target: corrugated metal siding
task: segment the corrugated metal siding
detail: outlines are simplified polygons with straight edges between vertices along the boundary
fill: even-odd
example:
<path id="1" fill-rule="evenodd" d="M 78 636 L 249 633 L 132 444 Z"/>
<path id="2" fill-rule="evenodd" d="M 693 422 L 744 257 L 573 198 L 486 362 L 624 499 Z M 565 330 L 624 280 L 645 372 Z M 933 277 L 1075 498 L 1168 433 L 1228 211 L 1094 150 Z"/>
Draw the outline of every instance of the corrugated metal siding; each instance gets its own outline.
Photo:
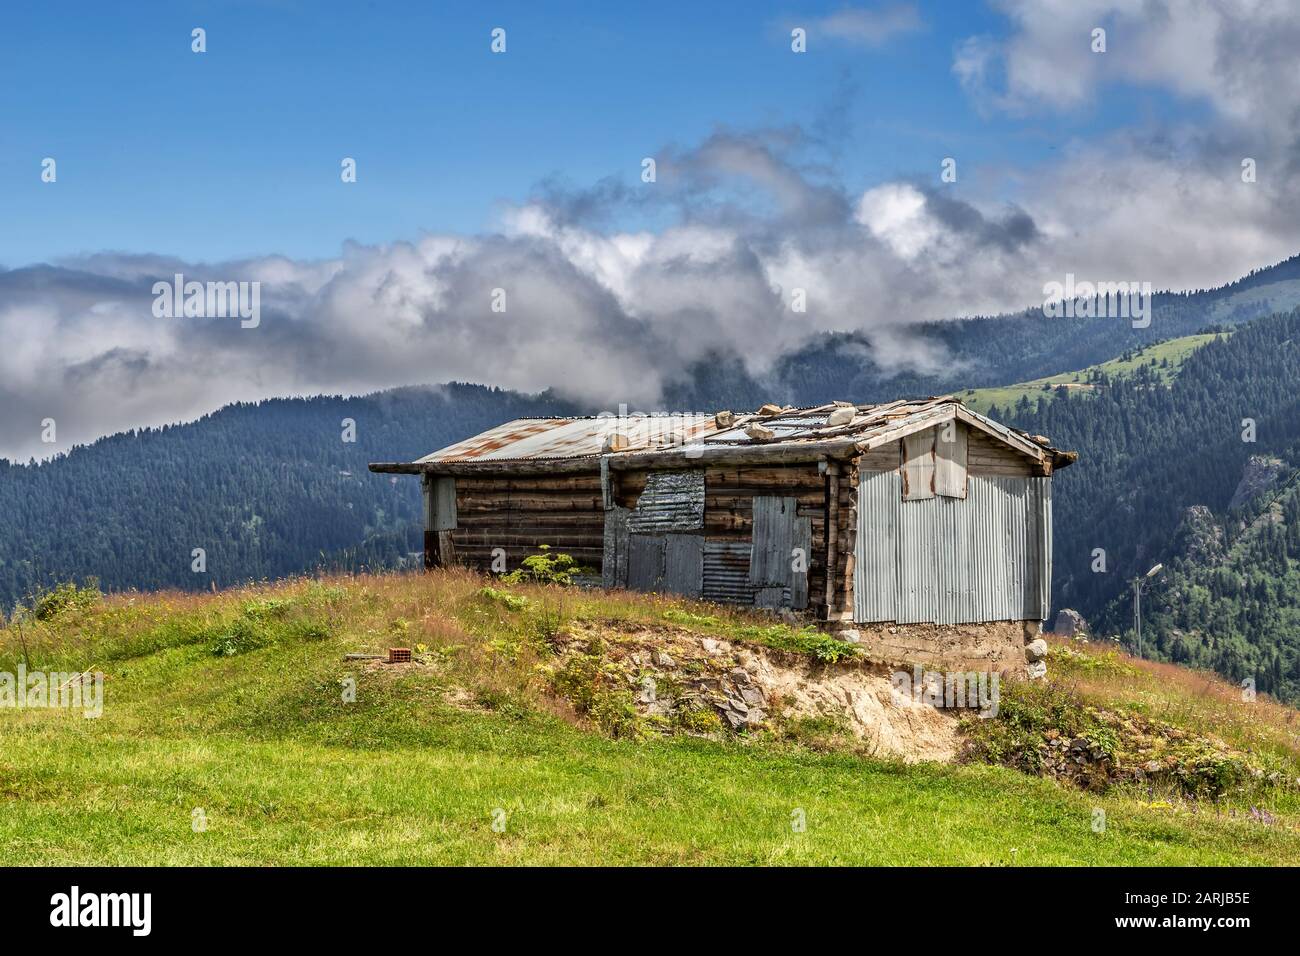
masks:
<path id="1" fill-rule="evenodd" d="M 1050 616 L 1052 607 L 1051 584 L 1053 573 L 1053 551 L 1052 547 L 1053 535 L 1053 520 L 1051 486 L 1050 478 L 1042 482 L 1041 500 L 1040 545 L 1044 559 L 1040 580 L 1039 595 L 1040 617 L 1045 620 Z"/>
<path id="2" fill-rule="evenodd" d="M 703 582 L 702 597 L 706 600 L 722 603 L 753 605 L 755 589 L 749 581 L 750 558 L 751 544 L 747 541 L 732 541 L 705 539 L 703 547 Z"/>
<path id="3" fill-rule="evenodd" d="M 702 590 L 703 536 L 698 534 L 669 534 L 664 536 L 665 544 L 664 571 L 660 591 L 699 599 Z"/>
<path id="4" fill-rule="evenodd" d="M 758 607 L 774 609 L 793 607 L 793 596 L 790 588 L 778 586 L 760 588 L 755 592 L 754 603 Z"/>
<path id="5" fill-rule="evenodd" d="M 895 620 L 898 583 L 896 550 L 898 513 L 903 481 L 899 472 L 864 472 L 860 473 L 857 535 L 856 540 L 854 578 L 854 620 L 864 623 Z"/>
<path id="6" fill-rule="evenodd" d="M 1050 478 L 969 477 L 966 500 L 939 497 L 916 501 L 902 501 L 900 478 L 893 473 L 862 473 L 859 496 L 859 529 L 855 559 L 855 621 L 880 621 L 952 623 L 1044 619 L 1050 611 L 1050 555 L 1051 533 Z M 896 583 L 892 590 L 888 587 L 890 565 L 895 569 Z"/>
<path id="7" fill-rule="evenodd" d="M 704 470 L 650 472 L 646 484 L 629 519 L 629 530 L 634 533 L 648 533 L 702 530 L 704 525 L 705 491 Z"/>

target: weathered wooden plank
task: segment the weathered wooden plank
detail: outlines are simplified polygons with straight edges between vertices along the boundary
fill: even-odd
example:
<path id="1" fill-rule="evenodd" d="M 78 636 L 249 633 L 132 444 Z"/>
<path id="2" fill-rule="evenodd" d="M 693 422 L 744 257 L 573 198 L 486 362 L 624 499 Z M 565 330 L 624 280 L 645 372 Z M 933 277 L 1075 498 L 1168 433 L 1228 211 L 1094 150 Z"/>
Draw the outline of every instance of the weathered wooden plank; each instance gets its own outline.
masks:
<path id="1" fill-rule="evenodd" d="M 952 422 L 936 429 L 934 490 L 937 495 L 962 499 L 967 498 L 967 480 L 968 428 L 963 424 Z"/>
<path id="2" fill-rule="evenodd" d="M 902 465 L 902 500 L 919 500 L 934 497 L 934 479 L 935 463 L 934 456 L 935 434 L 933 428 L 906 435 L 903 440 L 904 458 Z"/>
<path id="3" fill-rule="evenodd" d="M 896 471 L 900 468 L 901 453 L 899 441 L 895 441 L 869 450 L 858 458 L 858 467 L 863 470 L 876 472 L 889 471 Z"/>
<path id="4" fill-rule="evenodd" d="M 594 494 L 600 491 L 600 480 L 598 476 L 575 476 L 567 477 L 538 475 L 515 478 L 463 477 L 456 480 L 456 487 L 461 491 L 473 493 L 485 493 L 489 495 L 500 495 L 517 493 L 583 491 Z"/>
<path id="5" fill-rule="evenodd" d="M 602 583 L 606 588 L 627 587 L 629 536 L 627 525 L 628 510 L 623 508 L 615 507 L 605 512 L 602 548 Z"/>
<path id="6" fill-rule="evenodd" d="M 546 511 L 573 511 L 584 510 L 596 512 L 603 512 L 603 502 L 599 496 L 583 497 L 568 495 L 513 497 L 504 499 L 463 496 L 458 497 L 457 507 L 458 513 L 485 512 L 498 512 L 504 510 Z"/>

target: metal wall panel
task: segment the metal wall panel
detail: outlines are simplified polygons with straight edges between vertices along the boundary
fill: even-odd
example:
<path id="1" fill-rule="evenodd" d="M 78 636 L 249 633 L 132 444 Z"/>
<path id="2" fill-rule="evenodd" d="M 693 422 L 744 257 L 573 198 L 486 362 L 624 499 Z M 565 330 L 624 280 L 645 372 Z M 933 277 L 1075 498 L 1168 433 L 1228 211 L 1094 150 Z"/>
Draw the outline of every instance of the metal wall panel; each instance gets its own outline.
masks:
<path id="1" fill-rule="evenodd" d="M 703 536 L 698 534 L 669 534 L 664 536 L 665 544 L 664 571 L 661 586 L 657 589 L 664 593 L 670 593 L 698 599 L 702 592 L 703 568 Z"/>
<path id="2" fill-rule="evenodd" d="M 703 536 L 695 534 L 644 535 L 629 534 L 628 539 L 627 588 L 640 591 L 678 594 L 696 598 L 701 596 L 703 572 Z"/>
<path id="3" fill-rule="evenodd" d="M 703 572 L 702 597 L 706 600 L 722 603 L 753 604 L 755 589 L 749 582 L 751 544 L 747 541 L 734 541 L 705 539 L 702 558 Z"/>
<path id="4" fill-rule="evenodd" d="M 895 620 L 897 591 L 897 523 L 902 485 L 900 472 L 863 472 L 860 476 L 854 579 L 854 620 L 863 623 Z"/>
<path id="5" fill-rule="evenodd" d="M 912 623 L 938 620 L 939 611 L 936 591 L 938 568 L 938 548 L 946 543 L 939 528 L 942 500 L 932 497 L 920 500 L 898 503 L 897 538 L 898 589 L 895 619 L 900 623 Z"/>
<path id="6" fill-rule="evenodd" d="M 674 531 L 698 531 L 703 530 L 705 498 L 705 479 L 703 470 L 685 471 L 653 471 L 648 473 L 646 485 L 629 519 L 629 529 L 634 533 L 650 533 Z"/>
<path id="7" fill-rule="evenodd" d="M 1040 546 L 1043 557 L 1039 583 L 1039 594 L 1040 618 L 1045 620 L 1050 616 L 1052 607 L 1051 590 L 1053 556 L 1052 552 L 1053 526 L 1051 487 L 1051 479 L 1042 479 L 1041 493 Z"/>
<path id="8" fill-rule="evenodd" d="M 754 606 L 769 609 L 776 609 L 792 606 L 792 594 L 789 588 L 778 586 L 756 588 L 754 599 Z"/>
<path id="9" fill-rule="evenodd" d="M 628 539 L 628 555 L 627 588 L 646 592 L 658 590 L 663 575 L 665 544 L 663 536 L 655 536 L 631 534 Z"/>
<path id="10" fill-rule="evenodd" d="M 750 583 L 758 587 L 778 585 L 785 586 L 791 583 L 791 554 L 795 544 L 794 520 L 797 512 L 797 499 L 792 497 L 765 496 L 757 495 L 752 498 L 753 532 L 750 572 Z"/>
<path id="11" fill-rule="evenodd" d="M 1044 619 L 1050 611 L 1051 522 L 1050 478 L 969 477 L 967 499 L 938 497 L 916 501 L 903 501 L 899 476 L 890 473 L 862 473 L 859 494 L 859 528 L 855 558 L 855 620 L 863 623 L 877 621 L 963 623 L 984 621 Z M 891 551 L 896 582 L 890 594 L 889 577 Z"/>
<path id="12" fill-rule="evenodd" d="M 793 523 L 792 545 L 794 549 L 802 550 L 802 571 L 795 571 L 792 566 L 790 578 L 790 607 L 796 610 L 807 609 L 809 596 L 808 571 L 812 558 L 812 541 L 811 518 L 795 516 Z"/>

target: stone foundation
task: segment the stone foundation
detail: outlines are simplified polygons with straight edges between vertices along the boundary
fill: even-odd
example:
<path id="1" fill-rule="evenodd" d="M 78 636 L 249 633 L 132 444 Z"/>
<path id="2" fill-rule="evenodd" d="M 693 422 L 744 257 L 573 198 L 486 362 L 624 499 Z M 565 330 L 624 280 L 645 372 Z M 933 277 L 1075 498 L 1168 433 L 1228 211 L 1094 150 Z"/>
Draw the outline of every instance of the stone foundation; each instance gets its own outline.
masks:
<path id="1" fill-rule="evenodd" d="M 855 642 L 869 659 L 890 664 L 920 664 L 947 671 L 997 671 L 1006 675 L 1024 676 L 1027 658 L 1026 646 L 1040 637 L 1041 621 L 1004 621 L 946 625 L 927 623 L 904 624 L 892 623 L 854 624 L 851 630 L 839 632 L 840 636 Z"/>

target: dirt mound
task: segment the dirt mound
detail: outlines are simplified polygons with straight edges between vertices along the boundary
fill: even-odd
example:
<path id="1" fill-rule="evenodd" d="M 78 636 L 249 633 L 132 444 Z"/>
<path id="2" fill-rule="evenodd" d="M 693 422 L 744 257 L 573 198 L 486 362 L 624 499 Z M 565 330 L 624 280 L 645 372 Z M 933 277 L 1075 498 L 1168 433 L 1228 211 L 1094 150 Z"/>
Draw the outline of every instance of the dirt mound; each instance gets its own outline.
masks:
<path id="1" fill-rule="evenodd" d="M 895 700 L 888 670 L 881 666 L 858 663 L 819 664 L 802 655 L 702 636 L 685 628 L 635 626 L 620 621 L 571 628 L 557 639 L 556 687 L 567 696 L 593 709 L 598 698 L 606 713 L 610 710 L 605 694 L 623 694 L 640 716 L 660 728 L 699 733 L 746 732 L 824 720 L 840 725 L 875 755 L 912 761 L 952 761 L 958 750 L 958 723 L 951 714 L 905 697 Z"/>

